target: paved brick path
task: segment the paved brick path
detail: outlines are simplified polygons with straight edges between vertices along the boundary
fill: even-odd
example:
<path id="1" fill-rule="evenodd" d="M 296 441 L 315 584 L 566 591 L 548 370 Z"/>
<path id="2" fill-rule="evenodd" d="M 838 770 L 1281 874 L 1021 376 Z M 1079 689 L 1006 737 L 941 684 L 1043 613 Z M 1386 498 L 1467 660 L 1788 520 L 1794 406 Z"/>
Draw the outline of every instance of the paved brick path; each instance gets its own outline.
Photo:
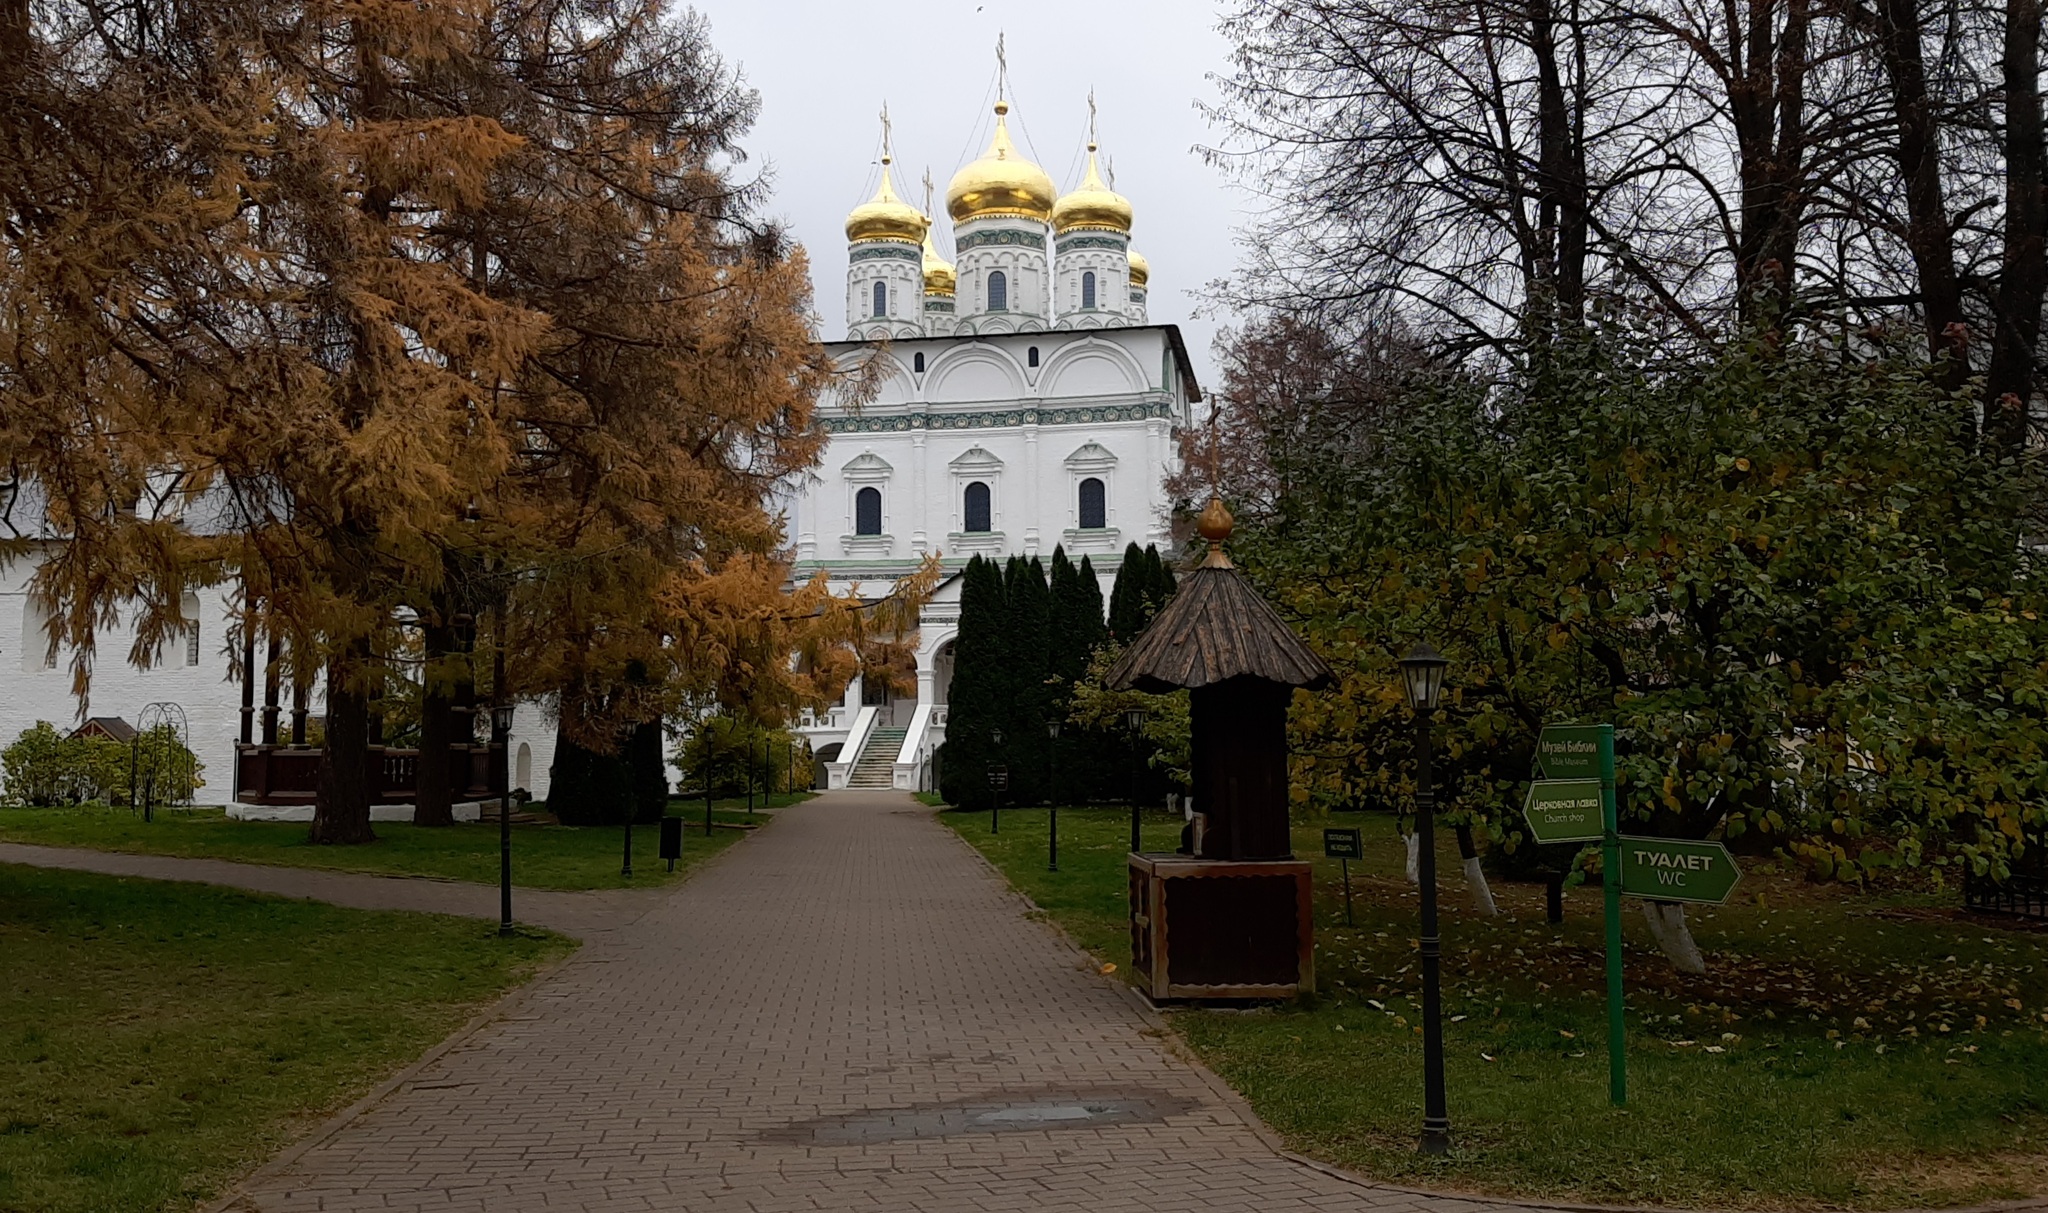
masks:
<path id="1" fill-rule="evenodd" d="M 792 808 L 629 924 L 598 933 L 574 958 L 357 1118 L 252 1178 L 234 1208 L 267 1210 L 605 1211 L 962 1210 L 1378 1210 L 1387 1213 L 1479 1213 L 1494 1206 L 1358 1185 L 1281 1158 L 1199 1071 L 1172 1056 L 1137 1009 L 1046 928 L 1022 917 L 1021 904 L 965 846 L 902 793 L 841 793 Z"/>
<path id="2" fill-rule="evenodd" d="M 499 920 L 501 894 L 496 886 L 420 877 L 389 876 L 195 858 L 118 853 L 83 849 L 0 843 L 0 863 L 213 884 L 364 909 L 396 909 Z M 623 890 L 579 892 L 514 888 L 515 915 L 521 921 L 583 938 L 620 926 L 661 903 L 659 891 Z"/>

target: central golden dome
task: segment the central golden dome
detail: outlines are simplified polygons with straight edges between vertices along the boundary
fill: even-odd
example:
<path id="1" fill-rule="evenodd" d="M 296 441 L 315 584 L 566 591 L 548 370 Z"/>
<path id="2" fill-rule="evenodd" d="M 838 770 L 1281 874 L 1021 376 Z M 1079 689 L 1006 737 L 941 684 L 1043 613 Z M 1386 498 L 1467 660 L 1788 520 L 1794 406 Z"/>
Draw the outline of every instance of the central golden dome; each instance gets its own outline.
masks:
<path id="1" fill-rule="evenodd" d="M 890 172 L 891 157 L 885 155 L 882 159 L 881 183 L 876 196 L 852 211 L 846 221 L 845 230 L 849 243 L 876 240 L 896 240 L 916 243 L 924 239 L 929 227 L 929 220 L 923 213 L 897 197 L 893 189 Z"/>
<path id="2" fill-rule="evenodd" d="M 1091 141 L 1088 145 L 1088 163 L 1084 181 L 1076 190 L 1059 198 L 1052 211 L 1052 222 L 1057 234 L 1077 229 L 1098 229 L 1129 233 L 1133 218 L 1131 202 L 1108 187 L 1100 177 L 1096 159 L 1097 145 Z"/>
<path id="3" fill-rule="evenodd" d="M 922 270 L 925 294 L 952 298 L 956 292 L 956 272 L 954 266 L 940 257 L 935 248 L 927 230 L 923 242 Z"/>
<path id="4" fill-rule="evenodd" d="M 1009 102 L 1000 99 L 995 105 L 996 125 L 990 149 L 979 159 L 965 166 L 953 176 L 947 191 L 948 212 L 956 223 L 993 215 L 1015 215 L 1043 222 L 1050 218 L 1056 192 L 1053 182 L 1039 166 L 1021 157 L 1011 141 L 1006 124 Z"/>

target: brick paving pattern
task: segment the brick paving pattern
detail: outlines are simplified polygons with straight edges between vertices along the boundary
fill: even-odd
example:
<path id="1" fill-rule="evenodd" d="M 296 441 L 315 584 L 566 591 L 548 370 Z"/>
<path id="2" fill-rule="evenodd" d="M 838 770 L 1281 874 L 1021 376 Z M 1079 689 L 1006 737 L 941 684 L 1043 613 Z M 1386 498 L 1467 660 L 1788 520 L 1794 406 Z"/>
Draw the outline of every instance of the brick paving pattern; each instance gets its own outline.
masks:
<path id="1" fill-rule="evenodd" d="M 777 813 L 777 821 L 618 929 L 598 931 L 575 957 L 372 1107 L 297 1155 L 252 1177 L 233 1208 L 276 1212 L 408 1209 L 505 1213 L 545 1210 L 777 1213 L 796 1210 L 1339 1211 L 1478 1213 L 1500 1206 L 1356 1184 L 1278 1156 L 1230 1100 L 1164 1046 L 1144 1016 L 1048 929 L 1023 917 L 1021 904 L 967 848 L 901 792 L 844 792 Z"/>

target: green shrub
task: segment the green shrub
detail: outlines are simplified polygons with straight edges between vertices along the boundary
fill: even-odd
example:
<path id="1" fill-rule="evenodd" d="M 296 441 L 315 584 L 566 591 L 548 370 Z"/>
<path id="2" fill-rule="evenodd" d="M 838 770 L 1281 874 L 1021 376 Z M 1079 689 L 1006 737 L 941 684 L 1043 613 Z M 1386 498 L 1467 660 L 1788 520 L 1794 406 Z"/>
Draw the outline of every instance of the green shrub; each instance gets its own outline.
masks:
<path id="1" fill-rule="evenodd" d="M 131 798 L 131 773 L 140 777 L 156 803 L 188 802 L 203 781 L 199 776 L 204 767 L 169 728 L 155 729 L 129 744 L 101 737 L 66 737 L 47 721 L 39 721 L 0 753 L 0 774 L 4 774 L 4 794 L 10 801 L 38 806 L 72 805 L 86 803 L 127 804 Z"/>

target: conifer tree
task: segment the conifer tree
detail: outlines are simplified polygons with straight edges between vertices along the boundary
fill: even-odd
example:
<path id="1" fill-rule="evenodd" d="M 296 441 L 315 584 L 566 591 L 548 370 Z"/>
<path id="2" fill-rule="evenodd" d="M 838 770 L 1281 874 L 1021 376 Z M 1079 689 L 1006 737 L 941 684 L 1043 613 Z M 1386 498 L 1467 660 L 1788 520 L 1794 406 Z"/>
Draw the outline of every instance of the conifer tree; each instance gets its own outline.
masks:
<path id="1" fill-rule="evenodd" d="M 1007 648 L 1003 634 L 1007 615 L 1002 574 L 993 562 L 976 555 L 962 573 L 960 626 L 954 649 L 954 668 L 948 695 L 947 739 L 940 752 L 941 792 L 947 802 L 957 806 L 984 805 L 990 801 L 985 768 L 996 760 L 991 730 L 1003 727 Z"/>
<path id="2" fill-rule="evenodd" d="M 1051 601 L 1043 563 L 1034 555 L 1028 562 L 1014 557 L 1011 564 L 1015 579 L 1006 578 L 1011 647 L 1012 690 L 1008 702 L 1005 749 L 1010 770 L 1011 799 L 1018 803 L 1037 803 L 1045 799 L 1049 761 L 1045 722 L 1053 715 L 1049 635 Z"/>
<path id="3" fill-rule="evenodd" d="M 1147 578 L 1143 552 L 1134 541 L 1127 545 L 1113 582 L 1108 605 L 1107 629 L 1110 636 L 1120 644 L 1130 644 L 1145 623 L 1143 601 Z"/>

